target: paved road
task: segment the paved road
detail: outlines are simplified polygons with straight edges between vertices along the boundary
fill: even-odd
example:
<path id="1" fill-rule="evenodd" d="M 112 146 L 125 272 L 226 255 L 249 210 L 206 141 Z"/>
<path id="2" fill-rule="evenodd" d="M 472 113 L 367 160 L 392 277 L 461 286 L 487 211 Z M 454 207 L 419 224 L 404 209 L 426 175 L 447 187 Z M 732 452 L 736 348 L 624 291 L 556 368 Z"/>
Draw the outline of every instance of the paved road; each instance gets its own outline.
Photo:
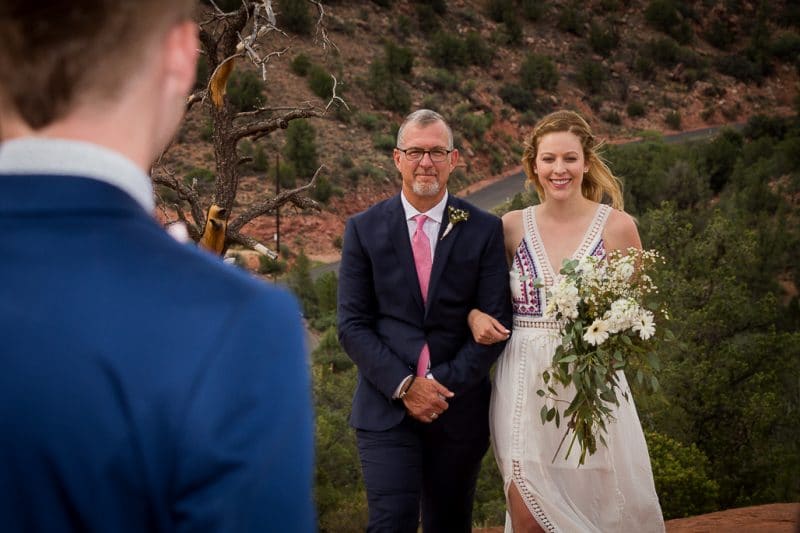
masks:
<path id="1" fill-rule="evenodd" d="M 525 173 L 521 171 L 497 181 L 469 195 L 463 197 L 481 209 L 490 210 L 501 205 L 512 198 L 518 193 L 524 192 Z M 710 127 L 701 129 L 662 136 L 663 142 L 670 143 L 687 142 L 699 140 L 707 140 L 713 138 L 723 127 Z M 339 261 L 313 268 L 311 274 L 312 278 L 316 279 L 325 272 L 333 271 L 338 273 Z M 739 123 L 728 126 L 740 130 L 744 127 L 744 123 Z M 643 140 L 634 140 L 624 144 L 633 144 L 644 142 Z"/>

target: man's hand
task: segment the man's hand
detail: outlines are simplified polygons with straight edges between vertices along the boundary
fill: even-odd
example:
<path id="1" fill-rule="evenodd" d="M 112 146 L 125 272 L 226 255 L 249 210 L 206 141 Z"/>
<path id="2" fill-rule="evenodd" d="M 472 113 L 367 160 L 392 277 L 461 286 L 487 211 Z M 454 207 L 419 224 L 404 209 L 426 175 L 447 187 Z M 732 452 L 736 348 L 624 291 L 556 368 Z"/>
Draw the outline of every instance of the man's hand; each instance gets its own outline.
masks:
<path id="1" fill-rule="evenodd" d="M 414 418 L 425 423 L 430 423 L 437 419 L 450 406 L 446 400 L 451 398 L 455 395 L 449 390 L 434 379 L 416 378 L 402 400 L 409 414 Z"/>

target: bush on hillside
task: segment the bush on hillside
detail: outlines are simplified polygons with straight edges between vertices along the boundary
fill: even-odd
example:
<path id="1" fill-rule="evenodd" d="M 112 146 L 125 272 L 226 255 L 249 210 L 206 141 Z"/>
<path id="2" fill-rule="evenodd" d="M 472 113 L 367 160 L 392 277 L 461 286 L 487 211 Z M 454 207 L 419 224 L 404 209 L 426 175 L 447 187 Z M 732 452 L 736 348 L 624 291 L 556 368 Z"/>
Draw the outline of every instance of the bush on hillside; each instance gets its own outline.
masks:
<path id="1" fill-rule="evenodd" d="M 702 514 L 715 510 L 719 486 L 710 476 L 708 458 L 693 444 L 687 446 L 667 436 L 654 432 L 647 432 L 646 438 L 657 491 L 663 514 L 665 519 L 677 518 Z"/>
<path id="2" fill-rule="evenodd" d="M 290 64 L 291 70 L 296 74 L 302 76 L 306 76 L 312 64 L 310 59 L 306 54 L 300 53 L 294 57 Z"/>
<path id="3" fill-rule="evenodd" d="M 237 112 L 250 111 L 263 104 L 263 81 L 256 73 L 250 70 L 234 70 L 227 87 L 227 100 Z"/>
<path id="4" fill-rule="evenodd" d="M 315 140 L 316 136 L 315 130 L 311 123 L 304 119 L 297 119 L 290 122 L 286 130 L 286 139 L 283 151 L 284 156 L 293 164 L 298 176 L 304 179 L 310 179 L 319 166 Z"/>
<path id="5" fill-rule="evenodd" d="M 316 64 L 312 64 L 308 70 L 308 84 L 313 93 L 324 100 L 332 98 L 334 82 L 329 72 L 328 72 L 322 67 Z"/>
<path id="6" fill-rule="evenodd" d="M 531 53 L 526 56 L 520 68 L 520 78 L 522 88 L 532 91 L 538 89 L 542 89 L 546 91 L 551 91 L 555 89 L 559 80 L 559 75 L 555 64 L 551 58 L 547 56 Z"/>
<path id="7" fill-rule="evenodd" d="M 648 24 L 654 28 L 667 34 L 684 44 L 691 42 L 692 38 L 692 30 L 685 18 L 684 14 L 680 11 L 684 6 L 676 0 L 652 0 L 645 9 L 645 18 Z"/>
<path id="8" fill-rule="evenodd" d="M 590 24 L 589 42 L 592 50 L 607 58 L 617 46 L 619 42 L 619 36 L 614 27 L 605 25 L 594 21 Z"/>
<path id="9" fill-rule="evenodd" d="M 297 34 L 306 35 L 310 34 L 312 29 L 313 21 L 308 8 L 309 3 L 305 0 L 279 0 L 278 7 L 278 23 L 281 28 Z"/>

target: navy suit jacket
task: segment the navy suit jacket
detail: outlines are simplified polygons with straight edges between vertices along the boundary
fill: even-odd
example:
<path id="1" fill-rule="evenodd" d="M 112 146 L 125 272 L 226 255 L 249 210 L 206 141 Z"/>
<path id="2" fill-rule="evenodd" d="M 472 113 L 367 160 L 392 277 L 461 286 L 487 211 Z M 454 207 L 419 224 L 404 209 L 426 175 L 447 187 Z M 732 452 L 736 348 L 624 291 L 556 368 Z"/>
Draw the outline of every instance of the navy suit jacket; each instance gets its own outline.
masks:
<path id="1" fill-rule="evenodd" d="M 298 308 L 292 296 L 270 288 L 192 246 L 176 243 L 141 207 L 122 191 L 96 180 L 69 177 L 0 175 L 0 529 L 8 532 L 313 531 L 315 520 L 311 497 L 313 440 L 308 369 Z"/>
<path id="2" fill-rule="evenodd" d="M 473 415 L 488 407 L 490 385 L 488 379 L 489 369 L 502 350 L 504 342 L 485 347 L 474 342 L 467 323 L 467 315 L 471 309 L 478 308 L 498 318 L 506 327 L 510 325 L 511 303 L 501 220 L 450 194 L 441 225 L 432 267 L 427 305 L 423 302 L 415 267 L 404 210 L 399 194 L 351 218 L 346 225 L 340 269 L 338 313 L 340 343 L 360 370 L 350 421 L 355 428 L 376 431 L 384 430 L 399 424 L 405 415 L 404 404 L 391 398 L 399 384 L 410 373 L 414 373 L 423 343 L 429 343 L 432 375 L 455 394 L 446 413 L 450 420 L 457 418 L 462 424 L 475 424 Z M 456 223 L 448 234 L 442 238 L 449 222 L 449 206 L 470 212 L 468 220 Z"/>

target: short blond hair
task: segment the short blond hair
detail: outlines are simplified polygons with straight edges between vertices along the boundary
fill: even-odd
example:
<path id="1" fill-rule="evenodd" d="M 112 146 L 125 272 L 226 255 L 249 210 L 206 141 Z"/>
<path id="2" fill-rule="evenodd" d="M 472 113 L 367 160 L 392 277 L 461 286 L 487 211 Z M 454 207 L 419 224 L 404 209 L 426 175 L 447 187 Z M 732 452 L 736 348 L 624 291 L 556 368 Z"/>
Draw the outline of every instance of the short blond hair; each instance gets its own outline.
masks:
<path id="1" fill-rule="evenodd" d="M 571 132 L 579 138 L 588 170 L 582 181 L 582 196 L 601 203 L 606 196 L 613 208 L 621 210 L 625 207 L 622 190 L 622 184 L 619 178 L 615 176 L 598 152 L 603 143 L 596 139 L 588 123 L 577 112 L 562 110 L 551 113 L 540 120 L 526 139 L 522 162 L 529 183 L 534 185 L 541 201 L 545 201 L 545 192 L 534 171 L 539 142 L 546 134 L 558 132 Z"/>

